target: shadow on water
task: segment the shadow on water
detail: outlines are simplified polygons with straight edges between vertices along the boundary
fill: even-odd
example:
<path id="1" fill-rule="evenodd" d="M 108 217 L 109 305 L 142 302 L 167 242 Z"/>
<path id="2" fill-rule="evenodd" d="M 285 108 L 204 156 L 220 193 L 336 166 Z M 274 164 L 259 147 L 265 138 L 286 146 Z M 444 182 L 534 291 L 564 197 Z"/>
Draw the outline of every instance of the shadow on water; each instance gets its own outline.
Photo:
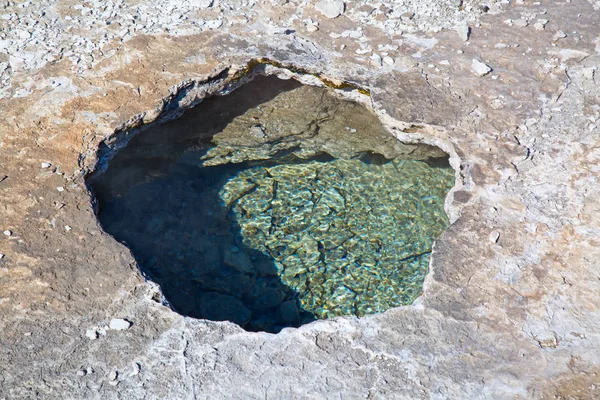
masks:
<path id="1" fill-rule="evenodd" d="M 160 285 L 166 298 L 177 312 L 187 316 L 219 321 L 226 320 L 231 321 L 250 331 L 278 332 L 285 327 L 296 327 L 315 319 L 312 314 L 302 309 L 296 292 L 281 282 L 272 259 L 243 244 L 239 226 L 230 210 L 226 209 L 219 195 L 219 189 L 240 171 L 248 168 L 250 164 L 229 164 L 213 167 L 201 167 L 200 159 L 209 145 L 213 135 L 221 131 L 232 119 L 286 91 L 297 88 L 299 84 L 294 81 L 284 81 L 274 78 L 259 77 L 227 96 L 209 98 L 187 112 L 179 119 L 151 128 L 132 139 L 128 146 L 116 155 L 105 172 L 88 181 L 99 203 L 98 217 L 104 229 L 131 249 L 141 270 Z"/>

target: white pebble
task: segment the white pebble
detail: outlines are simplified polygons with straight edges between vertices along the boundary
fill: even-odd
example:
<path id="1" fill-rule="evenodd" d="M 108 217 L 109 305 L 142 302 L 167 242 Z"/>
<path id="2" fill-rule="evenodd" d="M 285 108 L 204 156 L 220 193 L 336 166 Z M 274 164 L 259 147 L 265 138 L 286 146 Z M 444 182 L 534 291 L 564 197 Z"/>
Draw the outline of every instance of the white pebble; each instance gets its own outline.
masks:
<path id="1" fill-rule="evenodd" d="M 469 40 L 470 33 L 470 29 L 466 22 L 465 22 L 460 25 L 456 29 L 460 39 L 466 42 Z"/>
<path id="2" fill-rule="evenodd" d="M 499 232 L 494 230 L 494 231 L 491 232 L 489 236 L 489 240 L 493 243 L 497 243 L 499 239 L 500 235 L 500 233 Z"/>
<path id="3" fill-rule="evenodd" d="M 109 328 L 113 330 L 125 330 L 129 328 L 131 326 L 131 322 L 127 321 L 127 320 L 115 318 L 111 320 L 109 324 Z"/>
<path id="4" fill-rule="evenodd" d="M 72 229 L 69 225 L 65 225 L 64 227 L 66 231 L 71 231 Z"/>
<path id="5" fill-rule="evenodd" d="M 324 0 L 315 4 L 315 8 L 322 14 L 327 18 L 331 19 L 339 16 L 344 13 L 345 9 L 345 4 L 343 1 L 331 0 Z"/>
<path id="6" fill-rule="evenodd" d="M 209 29 L 217 29 L 221 27 L 223 23 L 223 21 L 221 20 L 208 20 L 210 21 L 205 21 L 205 26 Z"/>
<path id="7" fill-rule="evenodd" d="M 481 77 L 482 77 L 488 74 L 492 71 L 492 68 L 486 64 L 476 59 L 473 59 L 472 62 L 471 68 L 474 73 Z"/>
<path id="8" fill-rule="evenodd" d="M 202 9 L 204 9 L 208 8 L 212 6 L 214 2 L 213 0 L 188 0 L 188 2 L 190 5 L 190 6 Z"/>
<path id="9" fill-rule="evenodd" d="M 521 27 L 525 27 L 529 25 L 529 22 L 527 20 L 523 19 L 521 19 L 513 21 L 515 26 Z"/>
<path id="10" fill-rule="evenodd" d="M 558 41 L 560 39 L 566 38 L 567 36 L 564 31 L 560 30 L 558 31 L 557 31 L 553 37 L 553 41 Z"/>
<path id="11" fill-rule="evenodd" d="M 133 369 L 131 373 L 130 372 L 129 377 L 132 377 L 138 375 L 141 371 L 141 365 L 138 363 L 133 363 Z"/>
<path id="12" fill-rule="evenodd" d="M 3 234 L 10 237 L 12 235 L 12 231 L 8 230 L 6 230 L 2 233 L 5 233 Z"/>
<path id="13" fill-rule="evenodd" d="M 538 21 L 534 24 L 534 28 L 539 31 L 541 31 L 545 29 L 546 23 L 547 25 L 549 21 L 545 19 L 538 19 Z"/>
<path id="14" fill-rule="evenodd" d="M 41 164 L 41 168 L 44 169 L 46 169 L 52 166 L 52 164 L 48 162 L 42 162 Z"/>
<path id="15" fill-rule="evenodd" d="M 62 192 L 64 191 L 64 187 L 57 187 L 57 189 L 56 187 L 57 191 Z"/>
<path id="16" fill-rule="evenodd" d="M 86 330 L 85 336 L 89 338 L 90 340 L 94 340 L 98 338 L 98 334 L 96 330 L 97 329 L 90 329 Z"/>
<path id="17" fill-rule="evenodd" d="M 378 54 L 374 53 L 370 56 L 371 63 L 372 65 L 377 66 L 381 66 L 382 64 L 382 58 Z"/>
<path id="18" fill-rule="evenodd" d="M 4 254 L 0 253 L 0 260 L 4 258 Z"/>
<path id="19" fill-rule="evenodd" d="M 109 384 L 113 386 L 115 386 L 119 383 L 118 379 L 119 375 L 118 371 L 114 370 L 115 371 L 111 371 L 108 376 Z"/>

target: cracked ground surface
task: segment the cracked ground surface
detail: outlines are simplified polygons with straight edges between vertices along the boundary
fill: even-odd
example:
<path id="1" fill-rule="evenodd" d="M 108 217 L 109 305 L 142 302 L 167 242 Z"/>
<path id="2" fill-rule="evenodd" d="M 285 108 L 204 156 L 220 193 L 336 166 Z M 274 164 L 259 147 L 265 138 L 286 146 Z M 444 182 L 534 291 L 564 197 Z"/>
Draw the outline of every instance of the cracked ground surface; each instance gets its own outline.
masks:
<path id="1" fill-rule="evenodd" d="M 599 91 L 598 4 L 592 1 L 497 2 L 488 12 L 460 10 L 446 12 L 446 2 L 380 3 L 376 9 L 361 8 L 366 4 L 347 2 L 344 14 L 331 20 L 321 16 L 311 3 L 252 3 L 211 5 L 188 12 L 171 3 L 117 2 L 103 10 L 92 1 L 83 9 L 71 3 L 2 2 L 4 32 L 0 42 L 2 77 L 0 136 L 0 212 L 3 235 L 0 241 L 0 395 L 7 398 L 360 398 L 598 398 L 599 329 L 597 325 L 600 283 L 598 273 L 600 216 L 598 121 L 600 117 Z M 244 332 L 234 325 L 181 317 L 162 305 L 157 287 L 143 280 L 129 251 L 99 228 L 82 175 L 94 167 L 97 146 L 125 124 L 154 120 L 184 82 L 201 81 L 260 56 L 369 88 L 373 108 L 395 137 L 439 146 L 450 154 L 460 182 L 445 204 L 453 225 L 436 241 L 423 296 L 412 306 L 395 308 L 376 316 L 320 321 L 274 335 Z M 127 330 L 103 329 L 112 318 L 125 318 L 134 324 Z M 487 64 L 493 71 L 481 78 L 470 69 L 474 58 Z M 472 30 L 466 43 L 454 30 L 466 20 Z M 36 54 L 41 43 L 53 43 L 46 59 Z M 117 3 L 137 11 L 111 13 Z M 104 47 L 88 50 L 79 37 Z"/>

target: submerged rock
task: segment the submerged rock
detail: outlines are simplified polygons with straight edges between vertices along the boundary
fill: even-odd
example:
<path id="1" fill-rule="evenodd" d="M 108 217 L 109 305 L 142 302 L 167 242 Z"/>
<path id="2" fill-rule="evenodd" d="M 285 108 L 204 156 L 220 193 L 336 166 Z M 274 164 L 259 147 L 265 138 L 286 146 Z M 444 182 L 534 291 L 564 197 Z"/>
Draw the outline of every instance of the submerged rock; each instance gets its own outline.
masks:
<path id="1" fill-rule="evenodd" d="M 299 317 L 299 311 L 295 300 L 288 300 L 280 305 L 278 308 L 278 315 L 281 323 L 285 324 L 289 324 L 295 322 Z"/>
<path id="2" fill-rule="evenodd" d="M 243 326 L 247 324 L 251 317 L 251 311 L 243 305 L 240 299 L 233 296 L 221 294 L 216 292 L 208 292 L 201 295 L 198 306 L 206 319 L 221 321 L 226 320 L 231 321 L 239 325 Z"/>
<path id="3" fill-rule="evenodd" d="M 204 166 L 212 166 L 231 162 L 236 163 L 255 160 L 264 160 L 283 153 L 306 159 L 325 153 L 335 158 L 354 158 L 368 152 L 379 154 L 388 159 L 400 157 L 407 159 L 427 159 L 433 157 L 444 157 L 445 153 L 435 147 L 422 144 L 405 144 L 398 141 L 385 130 L 375 115 L 359 104 L 340 99 L 331 91 L 309 86 L 302 86 L 291 91 L 285 92 L 264 103 L 259 107 L 248 110 L 231 121 L 227 126 L 212 137 L 213 145 L 202 158 Z M 281 173 L 293 173 L 294 167 L 293 166 Z"/>
<path id="4" fill-rule="evenodd" d="M 239 251 L 239 249 L 230 249 L 225 252 L 223 259 L 224 264 L 230 266 L 243 273 L 249 273 L 253 271 L 253 267 L 249 257 L 244 253 Z"/>

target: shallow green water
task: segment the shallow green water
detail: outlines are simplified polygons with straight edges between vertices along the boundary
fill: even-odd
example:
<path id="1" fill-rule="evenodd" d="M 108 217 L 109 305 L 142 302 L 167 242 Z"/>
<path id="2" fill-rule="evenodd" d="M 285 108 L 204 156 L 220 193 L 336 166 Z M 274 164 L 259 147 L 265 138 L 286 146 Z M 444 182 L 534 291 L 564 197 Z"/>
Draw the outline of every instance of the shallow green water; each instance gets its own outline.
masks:
<path id="1" fill-rule="evenodd" d="M 302 307 L 320 319 L 342 315 L 363 315 L 380 312 L 395 306 L 410 304 L 421 294 L 423 281 L 428 269 L 429 257 L 433 241 L 449 224 L 443 209 L 444 198 L 454 183 L 453 172 L 450 168 L 434 167 L 423 161 L 396 160 L 379 165 L 355 160 L 338 160 L 326 162 L 313 161 L 308 163 L 265 167 L 261 166 L 243 170 L 226 184 L 219 193 L 226 207 L 231 208 L 241 228 L 244 244 L 272 258 L 283 283 L 294 289 L 299 295 Z"/>

